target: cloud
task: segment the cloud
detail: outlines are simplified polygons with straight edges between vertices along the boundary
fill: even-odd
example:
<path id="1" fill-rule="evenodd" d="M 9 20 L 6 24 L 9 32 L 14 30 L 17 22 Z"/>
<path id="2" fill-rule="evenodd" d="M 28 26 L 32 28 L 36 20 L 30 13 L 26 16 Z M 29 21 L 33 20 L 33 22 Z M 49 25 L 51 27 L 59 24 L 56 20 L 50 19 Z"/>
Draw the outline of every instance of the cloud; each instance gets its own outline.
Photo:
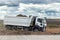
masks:
<path id="1" fill-rule="evenodd" d="M 54 2 L 59 3 L 60 1 L 60 0 L 20 0 L 21 3 L 29 3 L 40 4 L 45 4 L 52 3 L 56 3 Z"/>
<path id="2" fill-rule="evenodd" d="M 45 3 L 47 1 L 45 0 L 22 0 L 19 2 L 24 3 Z"/>
<path id="3" fill-rule="evenodd" d="M 56 3 L 44 4 L 31 4 L 33 3 L 29 4 L 20 3 L 20 7 L 19 10 L 21 14 L 30 15 L 36 15 L 43 14 L 43 16 L 46 16 L 48 18 L 54 18 L 57 17 L 55 18 L 60 17 L 59 14 L 60 16 L 60 3 Z"/>
<path id="4" fill-rule="evenodd" d="M 7 13 L 7 6 L 0 6 L 0 19 L 4 19 L 4 15 L 8 14 Z"/>
<path id="5" fill-rule="evenodd" d="M 19 6 L 11 7 L 4 5 L 5 6 L 0 6 L 0 19 L 4 19 L 5 14 L 6 15 L 10 15 L 15 16 L 21 13 L 21 14 L 28 15 L 32 15 L 37 16 L 35 15 L 46 16 L 48 18 L 60 18 L 60 3 L 56 3 L 44 4 L 31 4 L 33 3 L 28 4 L 20 3 L 20 6 L 18 7 Z"/>
<path id="6" fill-rule="evenodd" d="M 0 6 L 6 5 L 9 6 L 19 6 L 19 3 L 30 3 L 39 4 L 43 4 L 54 3 L 59 3 L 60 1 L 60 0 L 0 0 Z"/>
<path id="7" fill-rule="evenodd" d="M 6 5 L 9 6 L 18 6 L 20 2 L 18 1 L 20 0 L 0 0 L 0 6 Z"/>
<path id="8" fill-rule="evenodd" d="M 4 19 L 4 16 L 7 15 L 15 16 L 19 13 L 18 8 L 19 7 L 12 7 L 4 6 L 0 6 L 0 19 Z"/>

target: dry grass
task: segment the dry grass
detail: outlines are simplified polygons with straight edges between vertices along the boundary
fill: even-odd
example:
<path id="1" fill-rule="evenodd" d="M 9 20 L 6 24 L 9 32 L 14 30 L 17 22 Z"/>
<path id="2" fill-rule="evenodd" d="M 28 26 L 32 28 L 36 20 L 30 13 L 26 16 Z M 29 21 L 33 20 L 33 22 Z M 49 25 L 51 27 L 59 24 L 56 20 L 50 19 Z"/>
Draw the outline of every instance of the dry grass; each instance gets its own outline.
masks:
<path id="1" fill-rule="evenodd" d="M 50 34 L 60 34 L 60 28 L 47 28 L 47 31 L 46 32 Z"/>

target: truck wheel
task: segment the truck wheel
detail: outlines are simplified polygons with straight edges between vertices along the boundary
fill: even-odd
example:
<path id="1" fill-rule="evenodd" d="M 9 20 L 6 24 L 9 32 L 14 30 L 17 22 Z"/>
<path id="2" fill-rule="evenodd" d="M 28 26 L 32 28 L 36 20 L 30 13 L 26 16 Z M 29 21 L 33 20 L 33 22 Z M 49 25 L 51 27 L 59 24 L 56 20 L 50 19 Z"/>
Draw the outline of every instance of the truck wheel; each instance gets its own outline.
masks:
<path id="1" fill-rule="evenodd" d="M 46 27 L 42 27 L 42 32 L 46 32 Z"/>
<path id="2" fill-rule="evenodd" d="M 5 29 L 12 30 L 12 27 L 10 26 L 4 26 L 7 28 Z"/>
<path id="3" fill-rule="evenodd" d="M 24 27 L 23 30 L 28 31 L 28 28 Z"/>
<path id="4" fill-rule="evenodd" d="M 33 31 L 36 32 L 40 30 L 38 28 L 34 28 Z"/>
<path id="5" fill-rule="evenodd" d="M 13 26 L 13 29 L 16 30 L 17 30 L 17 26 Z"/>
<path id="6" fill-rule="evenodd" d="M 8 26 L 5 26 L 6 30 L 10 29 L 8 27 Z"/>

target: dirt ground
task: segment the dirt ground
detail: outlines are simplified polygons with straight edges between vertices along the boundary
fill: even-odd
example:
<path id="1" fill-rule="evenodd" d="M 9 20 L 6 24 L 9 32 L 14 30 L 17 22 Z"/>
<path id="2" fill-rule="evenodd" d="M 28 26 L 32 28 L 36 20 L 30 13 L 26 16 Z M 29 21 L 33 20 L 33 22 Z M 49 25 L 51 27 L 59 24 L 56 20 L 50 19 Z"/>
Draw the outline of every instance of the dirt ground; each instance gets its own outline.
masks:
<path id="1" fill-rule="evenodd" d="M 60 28 L 48 28 L 47 27 L 46 32 L 37 31 L 39 32 L 28 31 L 18 30 L 7 30 L 4 28 L 0 28 L 0 35 L 59 35 L 60 33 Z"/>

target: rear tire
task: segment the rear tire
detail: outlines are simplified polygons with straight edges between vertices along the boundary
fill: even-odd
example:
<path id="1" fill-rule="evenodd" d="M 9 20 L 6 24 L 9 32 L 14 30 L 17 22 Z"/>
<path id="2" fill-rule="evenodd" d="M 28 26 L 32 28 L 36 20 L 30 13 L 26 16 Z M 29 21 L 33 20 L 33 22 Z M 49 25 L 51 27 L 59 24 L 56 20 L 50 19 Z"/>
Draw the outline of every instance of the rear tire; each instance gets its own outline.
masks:
<path id="1" fill-rule="evenodd" d="M 27 27 L 23 27 L 24 32 L 25 31 L 28 31 L 28 28 Z"/>
<path id="2" fill-rule="evenodd" d="M 16 30 L 17 30 L 17 26 L 13 26 L 13 29 Z"/>
<path id="3" fill-rule="evenodd" d="M 6 26 L 4 27 L 8 30 L 12 30 L 12 26 Z"/>

